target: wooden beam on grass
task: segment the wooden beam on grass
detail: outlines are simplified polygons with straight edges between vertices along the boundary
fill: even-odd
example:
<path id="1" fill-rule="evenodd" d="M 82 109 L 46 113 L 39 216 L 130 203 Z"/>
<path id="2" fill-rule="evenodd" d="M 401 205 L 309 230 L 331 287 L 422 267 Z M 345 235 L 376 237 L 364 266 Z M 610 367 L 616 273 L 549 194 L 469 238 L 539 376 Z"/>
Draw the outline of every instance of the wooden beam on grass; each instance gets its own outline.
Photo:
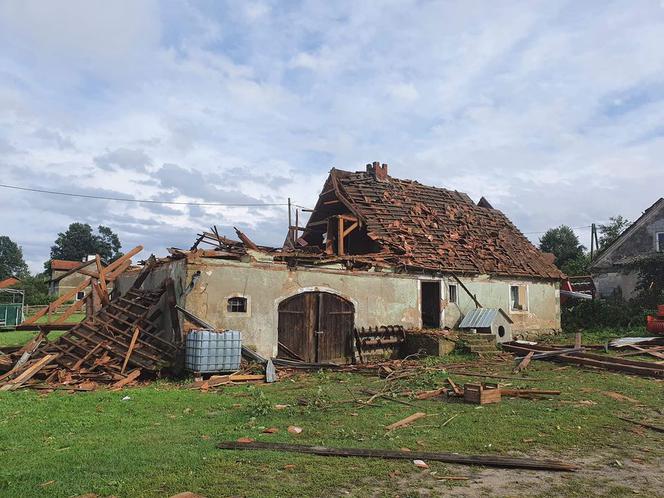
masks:
<path id="1" fill-rule="evenodd" d="M 531 351 L 524 357 L 514 370 L 513 373 L 518 373 L 523 370 L 528 366 L 530 362 L 533 357 L 534 353 L 535 352 Z"/>
<path id="2" fill-rule="evenodd" d="M 422 412 L 417 412 L 403 419 L 389 425 L 385 426 L 385 430 L 391 431 L 400 428 L 405 427 L 422 418 L 426 417 L 426 413 Z"/>
<path id="3" fill-rule="evenodd" d="M 653 430 L 657 432 L 664 433 L 664 428 L 662 427 L 651 424 L 644 422 L 638 421 L 631 419 L 619 416 L 618 417 L 619 419 L 627 422 L 647 428 Z"/>
<path id="4" fill-rule="evenodd" d="M 537 470 L 573 472 L 578 470 L 579 466 L 566 462 L 554 460 L 540 460 L 528 458 L 519 458 L 488 455 L 465 455 L 454 453 L 414 452 L 361 448 L 332 448 L 320 446 L 310 446 L 281 443 L 260 442 L 256 441 L 244 443 L 234 441 L 217 443 L 217 448 L 228 450 L 242 450 L 275 451 L 324 456 L 353 457 L 360 457 L 390 459 L 436 461 L 440 462 L 503 468 L 513 468 Z"/>

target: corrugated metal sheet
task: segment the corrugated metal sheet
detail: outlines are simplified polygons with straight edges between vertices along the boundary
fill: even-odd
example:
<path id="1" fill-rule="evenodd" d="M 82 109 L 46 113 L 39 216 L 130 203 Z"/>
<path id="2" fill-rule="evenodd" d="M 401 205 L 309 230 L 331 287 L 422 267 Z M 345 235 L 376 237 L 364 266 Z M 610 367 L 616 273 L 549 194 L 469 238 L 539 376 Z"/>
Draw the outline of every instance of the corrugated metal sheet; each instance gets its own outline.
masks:
<path id="1" fill-rule="evenodd" d="M 459 326 L 460 329 L 471 328 L 486 328 L 490 327 L 499 313 L 499 309 L 485 308 L 478 308 L 473 310 L 466 315 Z"/>

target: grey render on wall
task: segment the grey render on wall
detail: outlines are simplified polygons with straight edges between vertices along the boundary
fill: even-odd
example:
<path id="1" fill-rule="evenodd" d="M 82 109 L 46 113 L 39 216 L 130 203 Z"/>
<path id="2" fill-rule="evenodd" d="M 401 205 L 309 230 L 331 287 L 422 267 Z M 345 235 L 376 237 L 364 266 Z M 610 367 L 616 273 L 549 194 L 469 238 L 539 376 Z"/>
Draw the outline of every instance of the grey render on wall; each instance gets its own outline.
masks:
<path id="1" fill-rule="evenodd" d="M 660 198 L 612 244 L 592 263 L 591 271 L 599 296 L 604 298 L 615 296 L 627 299 L 634 297 L 638 276 L 635 272 L 625 271 L 625 265 L 645 256 L 664 250 L 664 202 L 664 198 Z"/>

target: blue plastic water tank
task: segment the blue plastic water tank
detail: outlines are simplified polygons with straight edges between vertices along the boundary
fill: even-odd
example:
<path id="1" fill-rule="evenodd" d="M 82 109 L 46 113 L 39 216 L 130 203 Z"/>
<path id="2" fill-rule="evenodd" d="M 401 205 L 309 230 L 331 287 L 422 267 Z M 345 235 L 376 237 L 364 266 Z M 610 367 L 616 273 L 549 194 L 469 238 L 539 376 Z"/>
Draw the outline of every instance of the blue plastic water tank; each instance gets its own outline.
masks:
<path id="1" fill-rule="evenodd" d="M 204 373 L 237 371 L 240 367 L 242 342 L 241 341 L 241 331 L 227 330 L 223 332 L 218 332 L 210 330 L 193 330 L 187 335 L 185 351 L 185 368 L 190 371 Z"/>

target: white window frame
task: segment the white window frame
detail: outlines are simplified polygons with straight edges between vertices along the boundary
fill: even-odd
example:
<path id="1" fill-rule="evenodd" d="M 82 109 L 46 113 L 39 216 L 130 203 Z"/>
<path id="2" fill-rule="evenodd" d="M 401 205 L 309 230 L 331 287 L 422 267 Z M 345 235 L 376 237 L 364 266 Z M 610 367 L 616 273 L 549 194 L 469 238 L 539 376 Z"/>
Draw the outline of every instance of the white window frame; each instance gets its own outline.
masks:
<path id="1" fill-rule="evenodd" d="M 223 302 L 223 312 L 224 316 L 231 317 L 251 317 L 251 300 L 250 296 L 245 295 L 241 293 L 236 293 L 229 295 L 225 296 Z M 242 312 L 234 312 L 228 310 L 228 301 L 233 298 L 242 298 L 246 300 L 246 311 Z"/>
<path id="2" fill-rule="evenodd" d="M 655 232 L 655 248 L 657 252 L 664 252 L 664 246 L 660 246 L 660 242 L 659 241 L 660 235 L 664 235 L 664 232 L 659 231 L 661 232 Z"/>
<path id="3" fill-rule="evenodd" d="M 508 293 L 509 313 L 513 314 L 528 313 L 529 311 L 529 285 L 521 283 L 511 283 L 508 287 Z M 525 303 L 520 303 L 523 309 L 513 309 L 512 288 L 515 287 L 525 287 Z"/>
<path id="4" fill-rule="evenodd" d="M 459 288 L 458 284 L 451 283 L 447 283 L 447 290 L 448 296 L 447 294 L 448 303 L 455 304 L 459 305 Z M 452 288 L 456 289 L 455 290 L 455 298 L 453 301 L 451 298 L 451 294 L 450 289 Z"/>

